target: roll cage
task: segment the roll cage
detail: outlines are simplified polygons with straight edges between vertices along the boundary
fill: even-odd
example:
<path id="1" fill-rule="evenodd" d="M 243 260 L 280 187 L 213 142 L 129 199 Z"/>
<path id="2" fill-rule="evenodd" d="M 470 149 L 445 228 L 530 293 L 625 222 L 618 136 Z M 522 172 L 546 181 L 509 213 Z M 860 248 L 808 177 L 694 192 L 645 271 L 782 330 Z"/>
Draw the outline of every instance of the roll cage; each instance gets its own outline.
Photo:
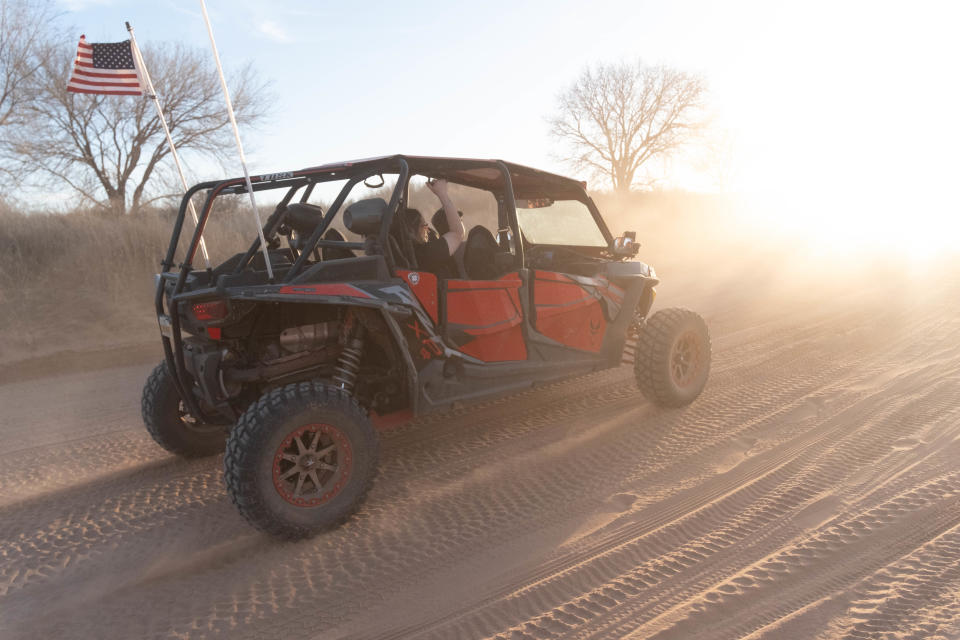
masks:
<path id="1" fill-rule="evenodd" d="M 498 160 L 483 160 L 405 156 L 398 155 L 321 166 L 295 171 L 251 176 L 253 191 L 288 189 L 263 226 L 263 234 L 268 241 L 272 240 L 284 221 L 288 206 L 299 191 L 303 189 L 298 203 L 306 203 L 317 184 L 346 179 L 346 183 L 313 232 L 301 246 L 299 255 L 292 266 L 276 276 L 276 283 L 290 283 L 299 275 L 314 250 L 324 248 L 364 249 L 363 243 L 322 239 L 355 186 L 372 177 L 384 174 L 397 174 L 397 180 L 379 231 L 378 240 L 389 270 L 394 275 L 397 263 L 415 261 L 409 239 L 402 233 L 395 238 L 404 254 L 402 260 L 389 237 L 395 230 L 394 222 L 397 211 L 407 203 L 409 179 L 414 175 L 442 178 L 454 183 L 490 191 L 498 201 L 498 223 L 501 228 L 509 228 L 516 238 L 521 238 L 514 197 L 531 198 L 548 197 L 576 199 L 585 203 L 608 243 L 612 242 L 612 237 L 596 207 L 585 191 L 585 184 L 561 176 Z M 215 200 L 218 196 L 246 193 L 244 178 L 238 178 L 200 183 L 190 189 L 182 199 L 167 252 L 161 264 L 162 273 L 169 273 L 173 267 L 190 198 L 206 190 L 207 196 L 199 214 L 199 219 L 179 271 L 174 296 L 182 291 L 187 276 L 193 269 L 193 262 Z M 259 250 L 259 241 L 255 240 L 230 271 L 236 274 L 248 268 Z M 520 268 L 524 266 L 524 242 L 516 242 L 516 260 Z"/>

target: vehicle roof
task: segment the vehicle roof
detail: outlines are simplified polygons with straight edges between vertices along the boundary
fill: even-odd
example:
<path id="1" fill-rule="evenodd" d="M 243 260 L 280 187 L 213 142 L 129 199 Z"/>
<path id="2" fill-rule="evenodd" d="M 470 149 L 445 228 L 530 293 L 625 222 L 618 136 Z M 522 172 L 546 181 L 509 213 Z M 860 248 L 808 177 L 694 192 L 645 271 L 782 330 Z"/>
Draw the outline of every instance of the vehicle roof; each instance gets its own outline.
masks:
<path id="1" fill-rule="evenodd" d="M 503 176 L 497 164 L 501 162 L 509 169 L 515 198 L 551 197 L 556 198 L 577 198 L 585 195 L 586 183 L 567 177 L 518 164 L 494 159 L 482 159 L 399 155 L 383 156 L 326 164 L 307 168 L 304 172 L 337 171 L 374 168 L 380 164 L 387 164 L 401 157 L 407 162 L 411 175 L 422 175 L 433 178 L 443 178 L 458 184 L 492 191 L 498 193 L 503 192 Z"/>

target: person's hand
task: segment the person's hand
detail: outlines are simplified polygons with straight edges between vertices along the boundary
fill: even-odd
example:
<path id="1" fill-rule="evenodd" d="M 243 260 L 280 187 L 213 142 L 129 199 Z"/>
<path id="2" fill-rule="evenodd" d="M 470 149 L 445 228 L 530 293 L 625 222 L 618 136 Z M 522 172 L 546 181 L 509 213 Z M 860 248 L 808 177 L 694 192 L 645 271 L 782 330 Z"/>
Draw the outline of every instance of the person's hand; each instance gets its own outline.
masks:
<path id="1" fill-rule="evenodd" d="M 436 196 L 442 200 L 447 194 L 447 181 L 443 179 L 439 179 L 435 180 L 427 180 L 427 186 Z"/>

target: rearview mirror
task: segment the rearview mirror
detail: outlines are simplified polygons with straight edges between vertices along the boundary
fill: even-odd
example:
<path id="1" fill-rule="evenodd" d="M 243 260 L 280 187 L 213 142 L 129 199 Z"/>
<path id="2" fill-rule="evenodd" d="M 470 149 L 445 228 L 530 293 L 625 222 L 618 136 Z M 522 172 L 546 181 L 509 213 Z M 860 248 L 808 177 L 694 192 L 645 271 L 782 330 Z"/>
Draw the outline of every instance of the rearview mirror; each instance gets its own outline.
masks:
<path id="1" fill-rule="evenodd" d="M 532 209 L 549 207 L 554 204 L 554 200 L 549 198 L 537 198 L 535 199 L 516 199 L 515 204 L 517 209 Z"/>

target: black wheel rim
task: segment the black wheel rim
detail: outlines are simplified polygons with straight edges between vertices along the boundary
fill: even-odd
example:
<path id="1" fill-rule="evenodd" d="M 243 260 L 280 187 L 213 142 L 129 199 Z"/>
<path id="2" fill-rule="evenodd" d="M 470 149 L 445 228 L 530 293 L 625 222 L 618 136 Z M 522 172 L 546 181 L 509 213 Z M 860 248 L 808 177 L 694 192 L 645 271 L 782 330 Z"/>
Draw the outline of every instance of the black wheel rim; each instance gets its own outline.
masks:
<path id="1" fill-rule="evenodd" d="M 278 494 L 287 502 L 299 507 L 314 507 L 327 503 L 340 493 L 350 476 L 353 465 L 352 449 L 349 441 L 340 429 L 328 424 L 308 424 L 295 429 L 287 435 L 274 454 L 272 469 L 273 483 Z"/>

